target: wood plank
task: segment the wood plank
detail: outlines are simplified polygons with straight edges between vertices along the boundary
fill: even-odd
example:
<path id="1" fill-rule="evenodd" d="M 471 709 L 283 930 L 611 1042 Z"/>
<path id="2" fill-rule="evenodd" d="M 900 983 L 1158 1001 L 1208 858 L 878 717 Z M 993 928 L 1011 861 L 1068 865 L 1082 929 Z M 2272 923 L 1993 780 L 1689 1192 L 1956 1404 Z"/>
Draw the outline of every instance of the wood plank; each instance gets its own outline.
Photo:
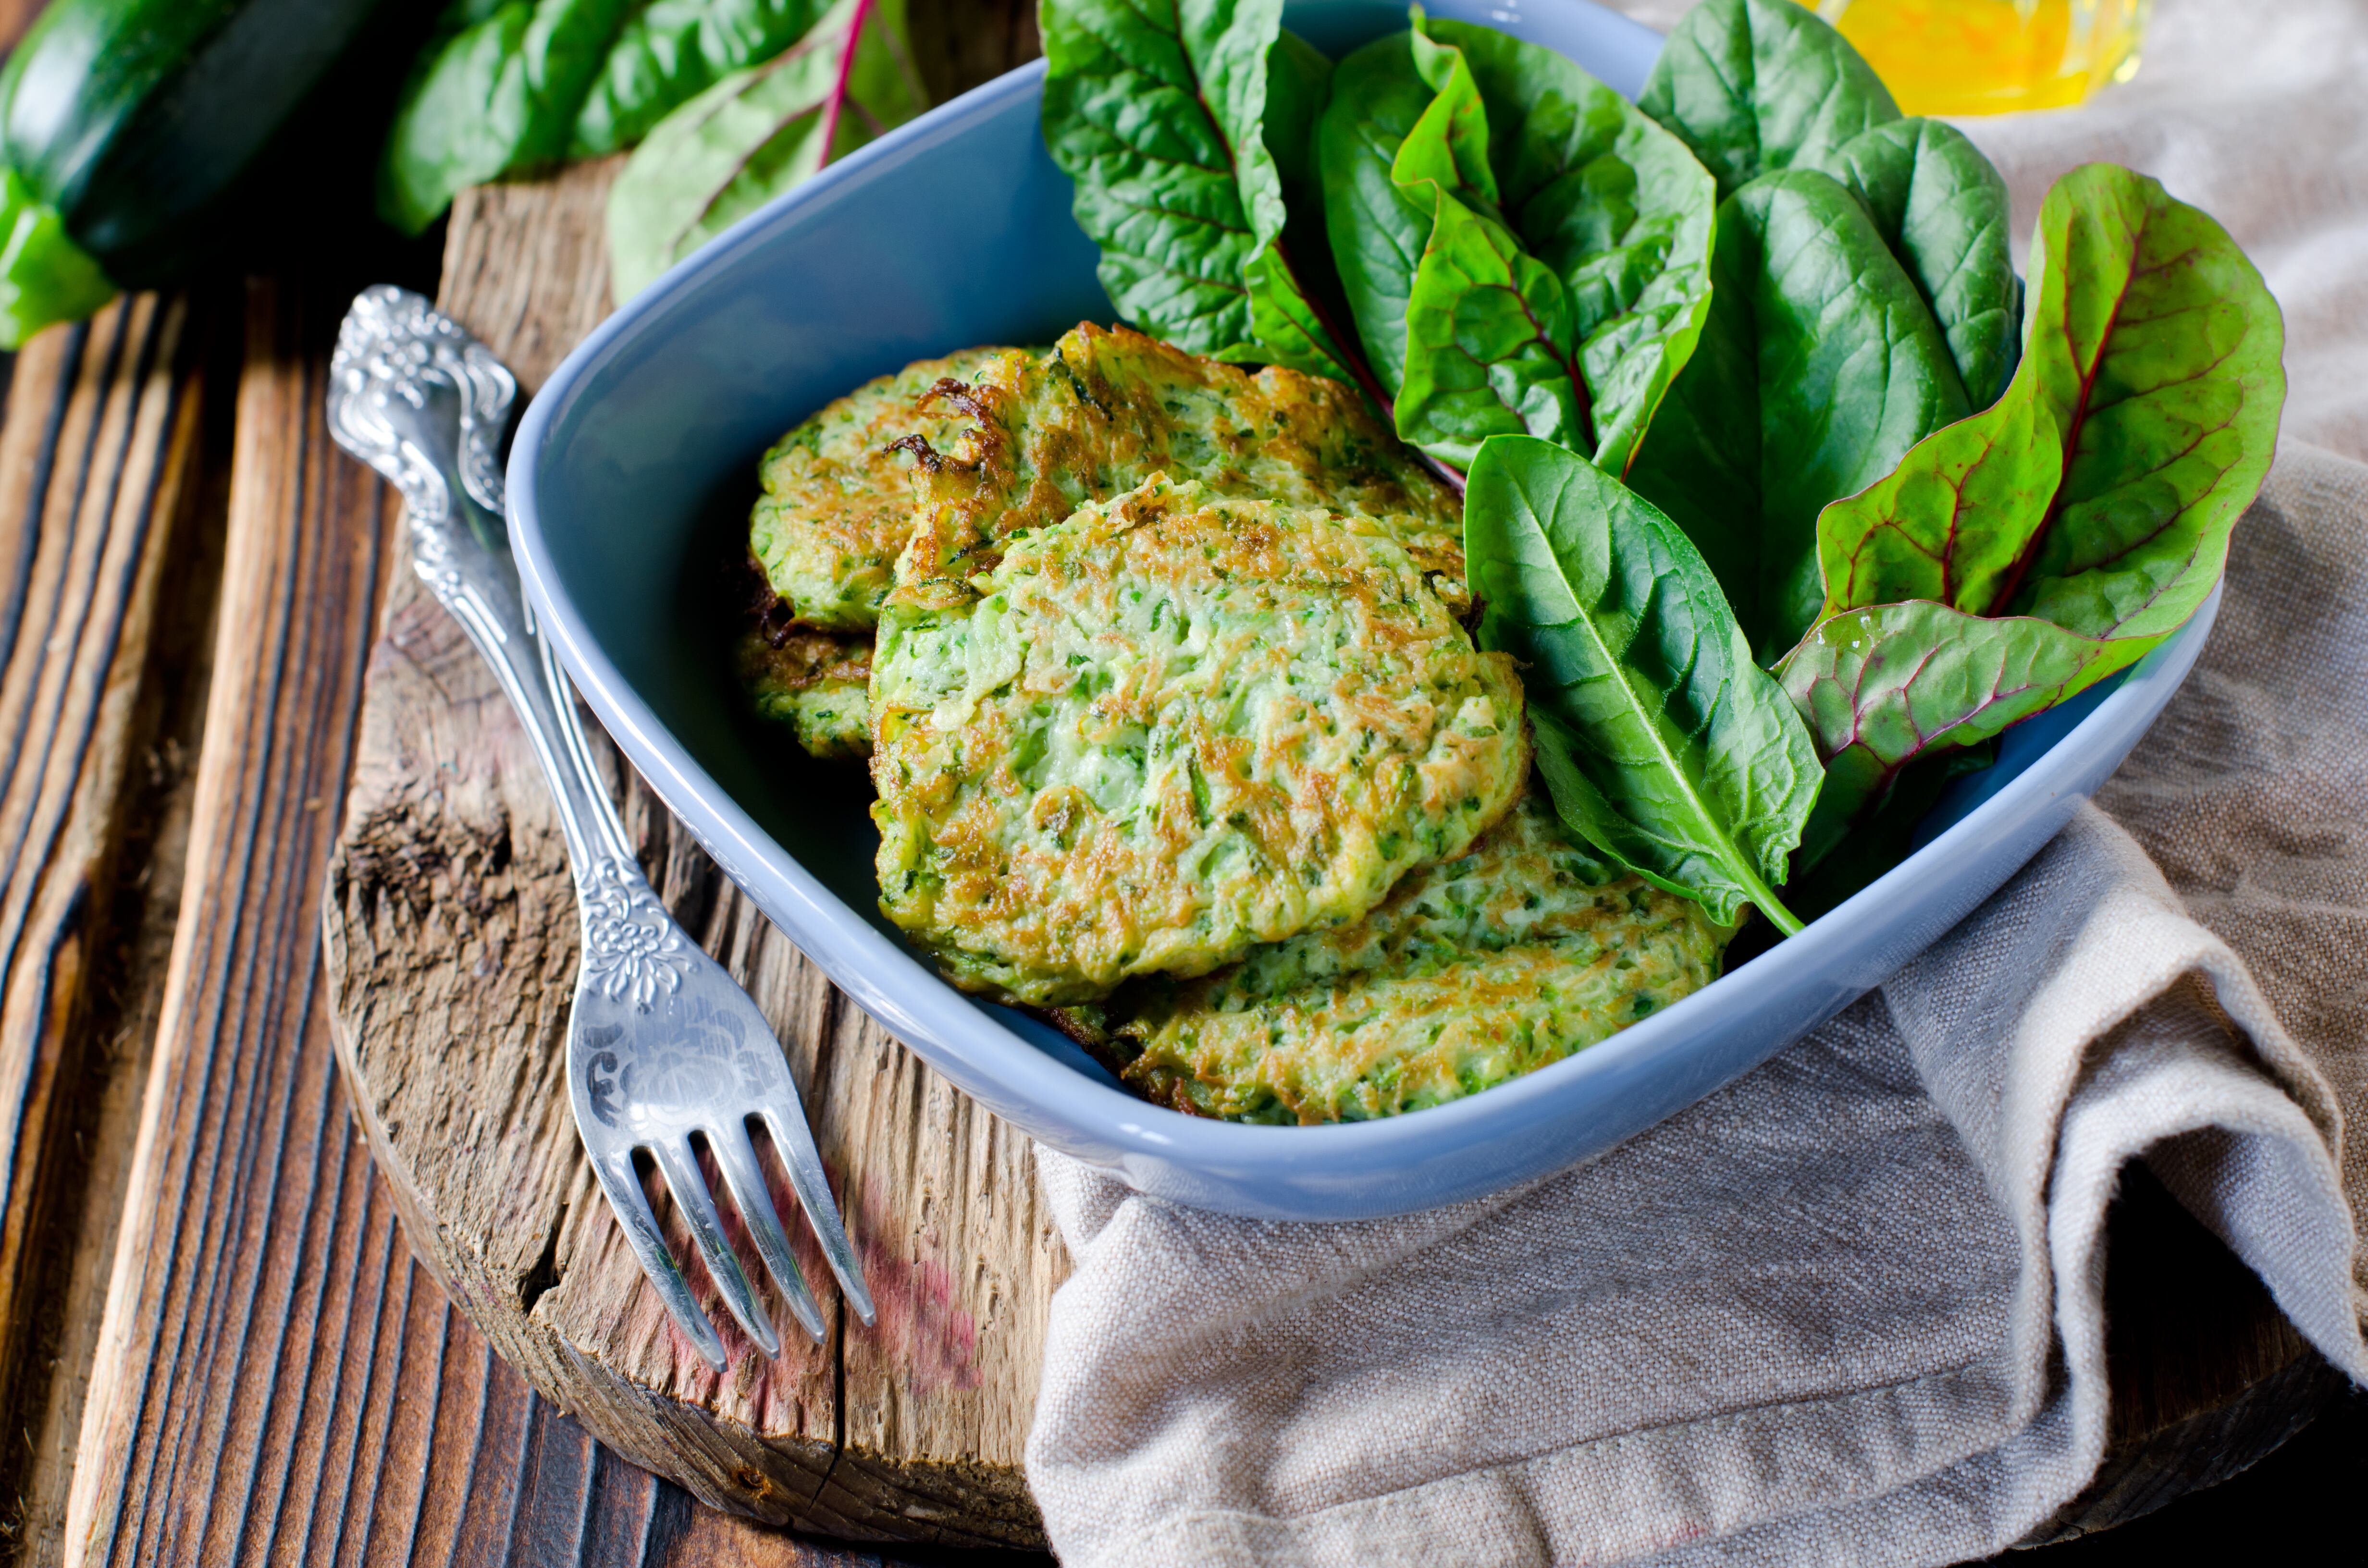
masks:
<path id="1" fill-rule="evenodd" d="M 327 1344 L 323 1326 L 354 1305 L 327 1264 L 368 1221 L 366 1160 L 331 1089 L 317 983 L 318 871 L 334 833 L 333 790 L 346 774 L 361 672 L 385 565 L 386 495 L 378 480 L 332 452 L 321 422 L 325 356 L 304 353 L 307 301 L 300 287 L 251 285 L 214 676 L 199 764 L 185 888 L 67 1514 L 66 1562 L 265 1562 L 279 1551 L 291 1501 L 290 1461 L 317 1414 L 282 1375 Z"/>
<path id="2" fill-rule="evenodd" d="M 187 622 L 187 601 L 164 587 L 207 579 L 199 482 L 205 329 L 186 300 L 142 296 L 109 306 L 89 324 L 41 333 L 16 360 L 0 452 L 0 1419 L 25 1439 L 0 1449 L 0 1496 L 12 1499 L 4 1530 L 17 1541 L 54 1539 L 112 1239 L 157 989 L 142 980 L 162 968 L 141 960 L 169 939 L 180 862 L 174 851 L 186 813 L 186 770 L 176 764 L 203 690 L 183 677 L 204 617 Z"/>

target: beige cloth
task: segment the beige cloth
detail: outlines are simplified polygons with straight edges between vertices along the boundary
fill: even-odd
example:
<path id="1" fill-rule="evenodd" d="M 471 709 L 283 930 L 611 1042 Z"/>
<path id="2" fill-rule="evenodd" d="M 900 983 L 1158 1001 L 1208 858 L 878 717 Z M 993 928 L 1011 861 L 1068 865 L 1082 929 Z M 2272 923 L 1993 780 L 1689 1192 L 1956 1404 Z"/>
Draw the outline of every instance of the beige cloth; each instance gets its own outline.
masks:
<path id="1" fill-rule="evenodd" d="M 2139 1157 L 2259 1272 L 2302 1334 L 2355 1380 L 2368 1381 L 2356 1219 L 2368 1206 L 2368 467 L 2292 439 L 2237 536 L 2220 623 L 2188 686 L 2100 799 L 1998 896 L 1882 989 L 1760 1071 L 1588 1165 L 1496 1199 L 1403 1220 L 1334 1226 L 1264 1224 L 1166 1207 L 1048 1151 L 1040 1168 L 1077 1271 L 1055 1300 L 1028 1470 L 1055 1547 L 1069 1568 L 1230 1564 L 1509 1568 L 1582 1562 L 1944 1562 L 1987 1554 L 2037 1528 L 2093 1475 L 2105 1442 L 2101 1221 L 2122 1168 Z M 2146 73 L 2089 110 L 1965 124 L 2008 173 L 2026 227 L 2048 179 L 2091 156 L 2132 163 L 2223 218 L 2260 264 L 2289 314 L 2290 432 L 2368 452 L 2362 305 L 2368 304 L 2367 6 L 2336 0 L 2162 0 Z"/>

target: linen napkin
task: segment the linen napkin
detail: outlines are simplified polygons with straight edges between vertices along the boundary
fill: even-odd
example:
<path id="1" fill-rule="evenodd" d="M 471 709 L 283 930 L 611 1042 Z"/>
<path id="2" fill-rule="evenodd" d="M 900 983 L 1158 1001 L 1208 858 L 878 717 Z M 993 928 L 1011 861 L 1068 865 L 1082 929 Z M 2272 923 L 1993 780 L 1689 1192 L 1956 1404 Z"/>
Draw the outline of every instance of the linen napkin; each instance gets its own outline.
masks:
<path id="1" fill-rule="evenodd" d="M 1520 1565 L 1587 1562 L 1943 1562 L 1987 1554 L 2039 1527 L 2094 1474 L 2105 1440 L 2102 1220 L 2122 1169 L 2140 1158 L 2261 1277 L 2301 1334 L 2354 1380 L 2368 1381 L 2359 1221 L 2368 1204 L 2368 381 L 2361 373 L 2368 287 L 2368 188 L 2351 151 L 2368 142 L 2368 11 L 2341 0 L 2162 0 L 2141 77 L 2080 111 L 1962 122 L 2009 176 L 2023 235 L 2052 177 L 2097 156 L 2143 168 L 2230 226 L 2288 312 L 2289 437 L 2283 447 L 2265 492 L 2237 528 L 2220 621 L 2189 684 L 2108 788 L 2017 880 L 1880 991 L 1744 1080 L 1585 1166 L 1496 1198 L 1405 1219 L 1343 1225 L 1268 1224 L 1167 1207 L 1043 1148 L 1038 1166 L 1076 1270 L 1055 1298 L 1027 1468 L 1064 1564 Z"/>

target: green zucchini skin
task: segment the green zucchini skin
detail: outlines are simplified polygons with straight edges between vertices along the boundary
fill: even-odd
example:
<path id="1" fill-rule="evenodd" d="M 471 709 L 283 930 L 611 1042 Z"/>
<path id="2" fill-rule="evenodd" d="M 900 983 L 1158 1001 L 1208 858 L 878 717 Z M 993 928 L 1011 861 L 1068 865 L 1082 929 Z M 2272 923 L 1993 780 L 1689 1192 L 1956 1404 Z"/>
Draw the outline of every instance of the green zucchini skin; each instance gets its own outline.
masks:
<path id="1" fill-rule="evenodd" d="M 55 210 L 72 240 L 120 287 L 136 289 L 171 282 L 243 237 L 242 206 L 253 177 L 273 163 L 274 144 L 293 121 L 353 143 L 349 178 L 364 183 L 384 118 L 381 105 L 355 103 L 308 115 L 310 100 L 359 47 L 371 44 L 382 12 L 414 8 L 394 0 L 54 0 L 0 70 L 0 153 L 34 199 Z"/>

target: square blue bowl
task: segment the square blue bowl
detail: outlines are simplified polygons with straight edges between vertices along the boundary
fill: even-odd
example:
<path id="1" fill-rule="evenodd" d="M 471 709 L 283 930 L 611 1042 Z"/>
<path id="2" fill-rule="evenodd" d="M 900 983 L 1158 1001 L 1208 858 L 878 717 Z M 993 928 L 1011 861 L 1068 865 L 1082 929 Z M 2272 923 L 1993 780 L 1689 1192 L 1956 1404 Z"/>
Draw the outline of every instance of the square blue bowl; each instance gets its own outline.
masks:
<path id="1" fill-rule="evenodd" d="M 1235 1125 L 1188 1117 L 1133 1097 L 1065 1038 L 1023 1013 L 973 1000 L 946 984 L 877 912 L 867 783 L 860 769 L 813 762 L 745 710 L 727 670 L 714 562 L 743 547 L 757 457 L 782 430 L 856 384 L 916 358 L 983 343 L 1048 342 L 1079 319 L 1110 320 L 1091 245 L 1069 216 L 1070 183 L 1049 161 L 1039 132 L 1041 61 L 941 107 L 843 161 L 717 238 L 609 319 L 566 359 L 524 415 L 507 470 L 511 533 L 529 599 L 578 687 L 624 753 L 732 879 L 861 1007 L 986 1108 L 1033 1135 L 1160 1199 L 1280 1220 L 1347 1220 L 1405 1212 L 1483 1195 L 1590 1158 L 1759 1064 L 1883 980 L 1998 889 L 2122 761 L 2184 679 L 2216 615 L 2218 597 L 2118 683 L 2009 731 L 1995 767 L 1961 781 L 1933 812 L 1910 858 L 1843 905 L 1679 1004 L 1569 1059 L 1465 1100 L 1380 1121 L 1303 1128 Z M 1658 50 L 1656 34 L 1581 0 L 1535 0 L 1527 7 L 1434 0 L 1433 14 L 1486 23 L 1560 51 L 1632 97 Z M 1406 24 L 1403 8 L 1375 0 L 1312 0 L 1289 10 L 1287 24 L 1334 56 Z"/>

